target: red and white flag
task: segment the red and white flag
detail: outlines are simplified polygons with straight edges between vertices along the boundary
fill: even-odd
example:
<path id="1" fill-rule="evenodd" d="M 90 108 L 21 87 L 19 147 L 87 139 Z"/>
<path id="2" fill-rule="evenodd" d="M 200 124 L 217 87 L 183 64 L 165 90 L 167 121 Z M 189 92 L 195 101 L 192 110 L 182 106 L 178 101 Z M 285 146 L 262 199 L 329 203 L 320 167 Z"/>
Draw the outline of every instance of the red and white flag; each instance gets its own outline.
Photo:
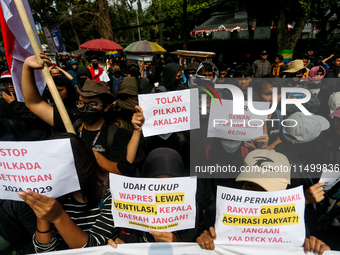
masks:
<path id="1" fill-rule="evenodd" d="M 24 102 L 21 88 L 22 84 L 21 78 L 22 74 L 22 67 L 26 58 L 34 54 L 33 50 L 24 28 L 15 4 L 13 0 L 0 0 L 0 21 L 6 56 L 7 61 L 10 73 L 11 73 L 16 96 L 18 101 Z M 28 1 L 29 0 L 22 0 L 39 44 L 41 49 L 40 40 L 36 29 L 35 24 Z M 35 78 L 38 89 L 41 95 L 45 87 L 45 82 L 41 70 L 35 70 Z"/>

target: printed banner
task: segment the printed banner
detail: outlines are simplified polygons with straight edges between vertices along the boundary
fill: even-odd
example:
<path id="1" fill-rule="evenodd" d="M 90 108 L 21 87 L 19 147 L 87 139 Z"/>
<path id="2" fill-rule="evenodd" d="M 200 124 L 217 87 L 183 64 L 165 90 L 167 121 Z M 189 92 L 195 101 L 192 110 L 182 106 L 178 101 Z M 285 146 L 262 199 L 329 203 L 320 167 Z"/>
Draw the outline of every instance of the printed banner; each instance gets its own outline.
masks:
<path id="1" fill-rule="evenodd" d="M 114 174 L 110 174 L 110 187 L 112 195 L 112 212 L 114 221 L 116 227 L 122 227 L 144 231 L 148 232 L 152 230 L 171 232 L 181 230 L 195 228 L 196 210 L 195 198 L 196 190 L 196 177 L 166 178 L 132 178 Z"/>
<path id="2" fill-rule="evenodd" d="M 305 227 L 304 220 L 305 200 L 302 186 L 288 190 L 273 192 L 259 192 L 235 189 L 218 186 L 217 190 L 216 213 L 216 219 L 215 226 L 217 239 L 215 243 L 220 244 L 254 245 L 289 246 L 302 246 L 305 238 Z"/>
<path id="3" fill-rule="evenodd" d="M 57 51 L 57 49 L 51 35 L 50 31 L 48 27 L 48 25 L 44 25 L 42 26 L 44 33 L 45 37 L 49 47 L 51 53 L 56 53 Z"/>
<path id="4" fill-rule="evenodd" d="M 233 114 L 233 100 L 222 100 L 222 105 L 217 105 L 211 104 L 208 127 L 208 137 L 214 137 L 233 140 L 245 141 L 249 141 L 256 137 L 263 136 L 263 127 L 265 122 L 267 122 L 267 125 L 272 125 L 272 121 L 266 121 L 267 117 L 266 115 L 256 115 L 251 112 L 248 107 L 248 102 L 245 102 L 245 108 L 244 110 L 245 114 Z M 260 110 L 269 110 L 269 102 L 253 102 L 255 109 Z"/>
<path id="5" fill-rule="evenodd" d="M 22 201 L 19 197 L 17 193 L 28 189 L 49 197 L 56 198 L 74 191 L 80 190 L 79 181 L 75 167 L 71 145 L 69 139 L 58 139 L 53 140 L 30 142 L 1 142 L 0 149 L 0 199 L 4 199 Z"/>
<path id="6" fill-rule="evenodd" d="M 143 135 L 146 137 L 160 134 L 164 134 L 187 130 L 199 128 L 199 120 L 198 89 L 190 89 L 186 90 L 183 90 L 171 92 L 157 93 L 145 95 L 138 95 L 139 106 L 142 107 L 145 120 L 143 127 Z"/>
<path id="7" fill-rule="evenodd" d="M 63 52 L 64 50 L 64 49 L 63 45 L 60 31 L 58 25 L 53 25 L 55 26 L 51 26 L 50 29 L 49 29 L 55 45 L 56 47 L 58 52 Z"/>
<path id="8" fill-rule="evenodd" d="M 280 247 L 274 247 L 244 246 L 222 245 L 215 245 L 215 250 L 208 250 L 203 249 L 196 243 L 184 243 L 180 242 L 176 243 L 156 243 L 145 243 L 123 244 L 119 244 L 116 249 L 108 245 L 87 248 L 71 249 L 62 251 L 50 252 L 47 254 L 60 255 L 106 255 L 110 254 L 121 255 L 139 255 L 143 254 L 154 255 L 170 255 L 174 254 L 179 255 L 219 255 L 223 254 L 234 255 L 252 255 L 256 254 L 265 255 L 305 255 L 304 251 L 302 247 Z M 339 255 L 340 251 L 331 251 L 327 250 L 322 255 Z"/>

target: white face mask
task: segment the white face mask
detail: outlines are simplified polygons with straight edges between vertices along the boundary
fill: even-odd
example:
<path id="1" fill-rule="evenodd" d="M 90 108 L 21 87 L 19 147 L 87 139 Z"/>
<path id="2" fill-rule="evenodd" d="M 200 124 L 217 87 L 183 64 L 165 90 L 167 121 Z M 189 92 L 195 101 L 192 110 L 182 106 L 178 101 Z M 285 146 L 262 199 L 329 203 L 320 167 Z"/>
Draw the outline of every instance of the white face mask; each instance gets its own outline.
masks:
<path id="1" fill-rule="evenodd" d="M 229 153 L 234 153 L 241 145 L 242 141 L 230 140 L 223 139 L 222 138 L 221 143 L 225 151 L 227 151 Z"/>
<path id="2" fill-rule="evenodd" d="M 157 135 L 164 140 L 167 140 L 172 134 L 173 133 L 169 133 L 165 134 L 163 134 Z"/>

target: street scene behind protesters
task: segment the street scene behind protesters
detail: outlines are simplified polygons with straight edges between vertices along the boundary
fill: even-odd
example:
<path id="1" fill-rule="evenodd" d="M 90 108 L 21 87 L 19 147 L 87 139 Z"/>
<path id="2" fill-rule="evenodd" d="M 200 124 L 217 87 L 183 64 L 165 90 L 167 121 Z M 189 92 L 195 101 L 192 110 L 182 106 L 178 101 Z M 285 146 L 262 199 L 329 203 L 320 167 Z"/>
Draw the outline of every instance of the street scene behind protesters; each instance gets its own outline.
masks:
<path id="1" fill-rule="evenodd" d="M 327 1 L 285 1 L 268 5 L 251 1 L 225 1 L 219 0 L 150 3 L 139 1 L 135 5 L 125 1 L 83 1 L 22 1 L 29 20 L 22 23 L 14 1 L 1 1 L 1 27 L 3 44 L 0 51 L 0 254 L 28 254 L 57 251 L 61 254 L 109 253 L 130 254 L 297 254 L 340 254 L 340 154 L 340 52 L 339 33 L 335 23 L 340 3 Z M 33 29 L 27 37 L 30 20 Z"/>

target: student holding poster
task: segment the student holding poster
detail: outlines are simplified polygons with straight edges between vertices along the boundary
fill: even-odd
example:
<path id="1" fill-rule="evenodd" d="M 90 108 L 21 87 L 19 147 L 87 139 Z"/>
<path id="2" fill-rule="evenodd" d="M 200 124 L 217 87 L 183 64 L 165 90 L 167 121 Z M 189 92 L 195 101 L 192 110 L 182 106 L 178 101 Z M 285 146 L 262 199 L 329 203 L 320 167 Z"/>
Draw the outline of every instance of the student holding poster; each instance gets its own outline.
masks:
<path id="1" fill-rule="evenodd" d="M 168 148 L 157 148 L 148 155 L 142 168 L 141 176 L 147 178 L 160 178 L 185 177 L 185 170 L 183 162 L 180 155 L 175 150 Z M 169 232 L 152 231 L 146 232 L 124 228 L 121 229 L 115 242 L 111 239 L 108 243 L 115 247 L 115 243 L 128 243 L 151 242 L 193 242 L 197 235 L 197 205 L 196 207 L 196 221 L 195 228 L 177 231 Z M 170 207 L 172 208 L 176 208 L 184 213 L 189 208 L 184 206 Z M 167 216 L 171 216 L 168 211 L 163 217 Z M 162 216 L 162 211 L 157 214 Z M 191 201 L 196 201 L 193 197 Z M 185 201 L 190 200 L 188 197 Z"/>
<path id="2" fill-rule="evenodd" d="M 274 171 L 269 169 L 269 171 L 261 171 L 261 169 L 268 169 L 270 163 L 271 167 L 279 166 L 291 169 L 287 158 L 283 155 L 274 151 L 264 150 L 257 150 L 248 154 L 244 161 L 245 168 L 254 167 L 259 169 L 260 171 L 256 172 L 246 171 L 240 173 L 236 181 L 241 182 L 242 188 L 243 190 L 256 191 L 276 191 L 285 190 L 290 182 L 290 171 L 286 172 L 282 171 Z M 215 227 L 212 227 L 214 220 L 216 210 L 212 206 L 211 211 L 208 208 L 206 217 L 210 217 L 208 212 L 213 212 L 210 214 L 211 220 L 209 226 L 209 231 L 205 230 L 196 240 L 202 248 L 214 250 L 215 246 L 214 241 L 216 237 Z M 330 250 L 330 247 L 320 240 L 312 236 L 306 238 L 304 244 L 304 249 L 305 253 L 312 252 L 321 254 L 326 250 Z M 248 206 L 254 205 L 252 203 Z M 244 211 L 247 208 L 243 208 Z"/>
<path id="3" fill-rule="evenodd" d="M 111 104 L 115 101 L 115 97 L 107 90 L 107 83 L 100 81 L 94 81 L 87 79 L 84 85 L 81 89 L 77 87 L 77 91 L 79 95 L 76 104 L 79 112 L 80 120 L 75 122 L 74 125 L 77 133 L 81 137 L 89 144 L 94 151 L 97 161 L 102 168 L 113 173 L 134 176 L 137 166 L 144 158 L 144 154 L 142 150 L 138 148 L 138 144 L 141 136 L 141 132 L 138 127 L 134 129 L 132 136 L 130 131 L 118 127 L 118 123 L 111 123 L 110 118 Z M 36 87 L 34 80 L 34 69 L 39 69 L 43 67 L 43 63 L 38 63 L 35 56 L 30 56 L 24 61 L 22 77 L 26 82 L 23 84 L 22 89 L 27 107 L 40 118 L 50 125 L 54 127 L 55 131 L 64 132 L 64 126 L 59 113 L 56 108 L 49 105 L 42 99 Z M 40 55 L 46 65 L 51 63 L 49 59 L 43 52 Z M 134 148 L 135 142 L 137 143 L 137 148 Z"/>
<path id="4" fill-rule="evenodd" d="M 36 252 L 42 252 L 73 248 L 77 248 L 106 245 L 109 238 L 113 238 L 117 236 L 117 230 L 114 226 L 111 211 L 111 194 L 109 189 L 107 189 L 108 183 L 106 172 L 100 168 L 90 147 L 80 138 L 72 134 L 65 134 L 58 138 L 70 138 L 77 172 L 80 184 L 81 190 L 72 193 L 59 198 L 55 199 L 27 190 L 23 192 L 19 192 L 19 196 L 31 207 L 37 218 L 36 232 L 33 238 L 33 244 Z"/>

